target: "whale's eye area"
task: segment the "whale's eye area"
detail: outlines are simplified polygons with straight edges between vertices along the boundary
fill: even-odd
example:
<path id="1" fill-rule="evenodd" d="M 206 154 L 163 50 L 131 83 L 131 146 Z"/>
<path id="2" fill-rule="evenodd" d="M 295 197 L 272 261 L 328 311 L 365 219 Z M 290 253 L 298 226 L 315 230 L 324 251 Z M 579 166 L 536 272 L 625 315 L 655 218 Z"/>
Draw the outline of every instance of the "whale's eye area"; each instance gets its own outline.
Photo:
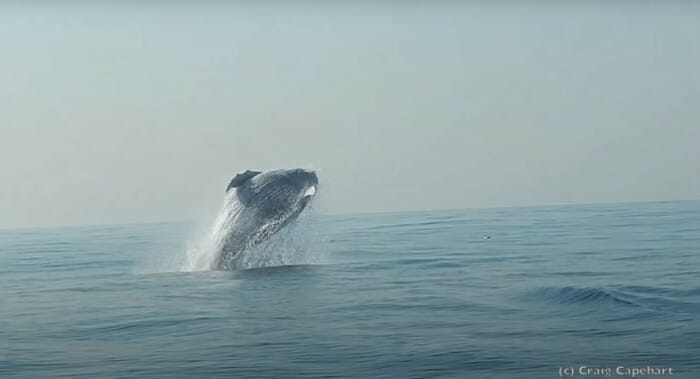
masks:
<path id="1" fill-rule="evenodd" d="M 316 186 L 311 186 L 304 192 L 303 197 L 311 196 L 315 195 L 316 191 Z"/>

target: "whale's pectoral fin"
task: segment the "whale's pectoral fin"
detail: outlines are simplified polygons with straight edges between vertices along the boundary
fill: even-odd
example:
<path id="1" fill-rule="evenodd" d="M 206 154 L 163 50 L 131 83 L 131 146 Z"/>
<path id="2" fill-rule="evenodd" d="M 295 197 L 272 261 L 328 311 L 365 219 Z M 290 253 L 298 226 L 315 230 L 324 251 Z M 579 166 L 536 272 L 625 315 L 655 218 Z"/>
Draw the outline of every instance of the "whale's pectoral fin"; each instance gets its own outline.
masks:
<path id="1" fill-rule="evenodd" d="M 232 188 L 238 187 L 240 186 L 253 177 L 261 173 L 260 171 L 256 171 L 246 170 L 245 172 L 237 174 L 231 181 L 226 189 L 226 193 L 227 192 Z"/>

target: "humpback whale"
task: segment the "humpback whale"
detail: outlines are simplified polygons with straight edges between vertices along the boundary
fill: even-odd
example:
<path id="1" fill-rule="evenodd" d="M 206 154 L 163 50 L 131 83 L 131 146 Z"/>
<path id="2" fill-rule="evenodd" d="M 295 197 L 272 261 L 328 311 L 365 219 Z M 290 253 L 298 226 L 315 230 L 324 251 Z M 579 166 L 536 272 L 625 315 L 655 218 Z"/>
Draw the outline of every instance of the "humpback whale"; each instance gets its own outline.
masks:
<path id="1" fill-rule="evenodd" d="M 217 234 L 220 236 L 213 268 L 221 270 L 235 269 L 237 260 L 243 251 L 264 241 L 276 233 L 298 217 L 314 197 L 318 184 L 318 177 L 314 171 L 298 168 L 296 169 L 283 169 L 264 172 L 248 170 L 238 174 L 231 180 L 226 189 L 225 203 L 219 218 Z"/>

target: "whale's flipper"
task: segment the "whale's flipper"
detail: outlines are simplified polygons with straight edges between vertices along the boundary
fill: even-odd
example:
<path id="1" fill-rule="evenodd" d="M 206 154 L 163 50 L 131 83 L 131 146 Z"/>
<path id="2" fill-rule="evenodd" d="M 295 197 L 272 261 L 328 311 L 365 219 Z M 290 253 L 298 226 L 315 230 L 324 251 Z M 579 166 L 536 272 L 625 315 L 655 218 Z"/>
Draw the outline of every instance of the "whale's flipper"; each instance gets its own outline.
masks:
<path id="1" fill-rule="evenodd" d="M 231 181 L 227 187 L 225 192 L 227 192 L 232 188 L 238 187 L 240 186 L 253 177 L 261 173 L 260 171 L 256 171 L 246 170 L 245 172 L 237 174 Z"/>

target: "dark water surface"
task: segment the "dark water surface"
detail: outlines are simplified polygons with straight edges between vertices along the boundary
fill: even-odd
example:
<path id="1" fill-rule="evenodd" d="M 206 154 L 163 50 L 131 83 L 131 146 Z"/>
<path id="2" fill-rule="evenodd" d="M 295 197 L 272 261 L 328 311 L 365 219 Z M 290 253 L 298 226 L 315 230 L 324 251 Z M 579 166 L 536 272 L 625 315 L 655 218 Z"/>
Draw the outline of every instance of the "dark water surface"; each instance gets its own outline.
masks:
<path id="1" fill-rule="evenodd" d="M 182 255 L 193 226 L 181 223 L 10 230 L 0 231 L 0 378 L 556 378 L 561 366 L 613 367 L 629 367 L 672 367 L 675 378 L 700 378 L 700 202 L 668 202 L 660 203 L 512 208 L 436 212 L 313 217 L 312 226 L 323 241 L 308 246 L 323 258 L 292 266 L 253 269 L 239 272 L 184 272 L 156 263 L 159 257 Z"/>

